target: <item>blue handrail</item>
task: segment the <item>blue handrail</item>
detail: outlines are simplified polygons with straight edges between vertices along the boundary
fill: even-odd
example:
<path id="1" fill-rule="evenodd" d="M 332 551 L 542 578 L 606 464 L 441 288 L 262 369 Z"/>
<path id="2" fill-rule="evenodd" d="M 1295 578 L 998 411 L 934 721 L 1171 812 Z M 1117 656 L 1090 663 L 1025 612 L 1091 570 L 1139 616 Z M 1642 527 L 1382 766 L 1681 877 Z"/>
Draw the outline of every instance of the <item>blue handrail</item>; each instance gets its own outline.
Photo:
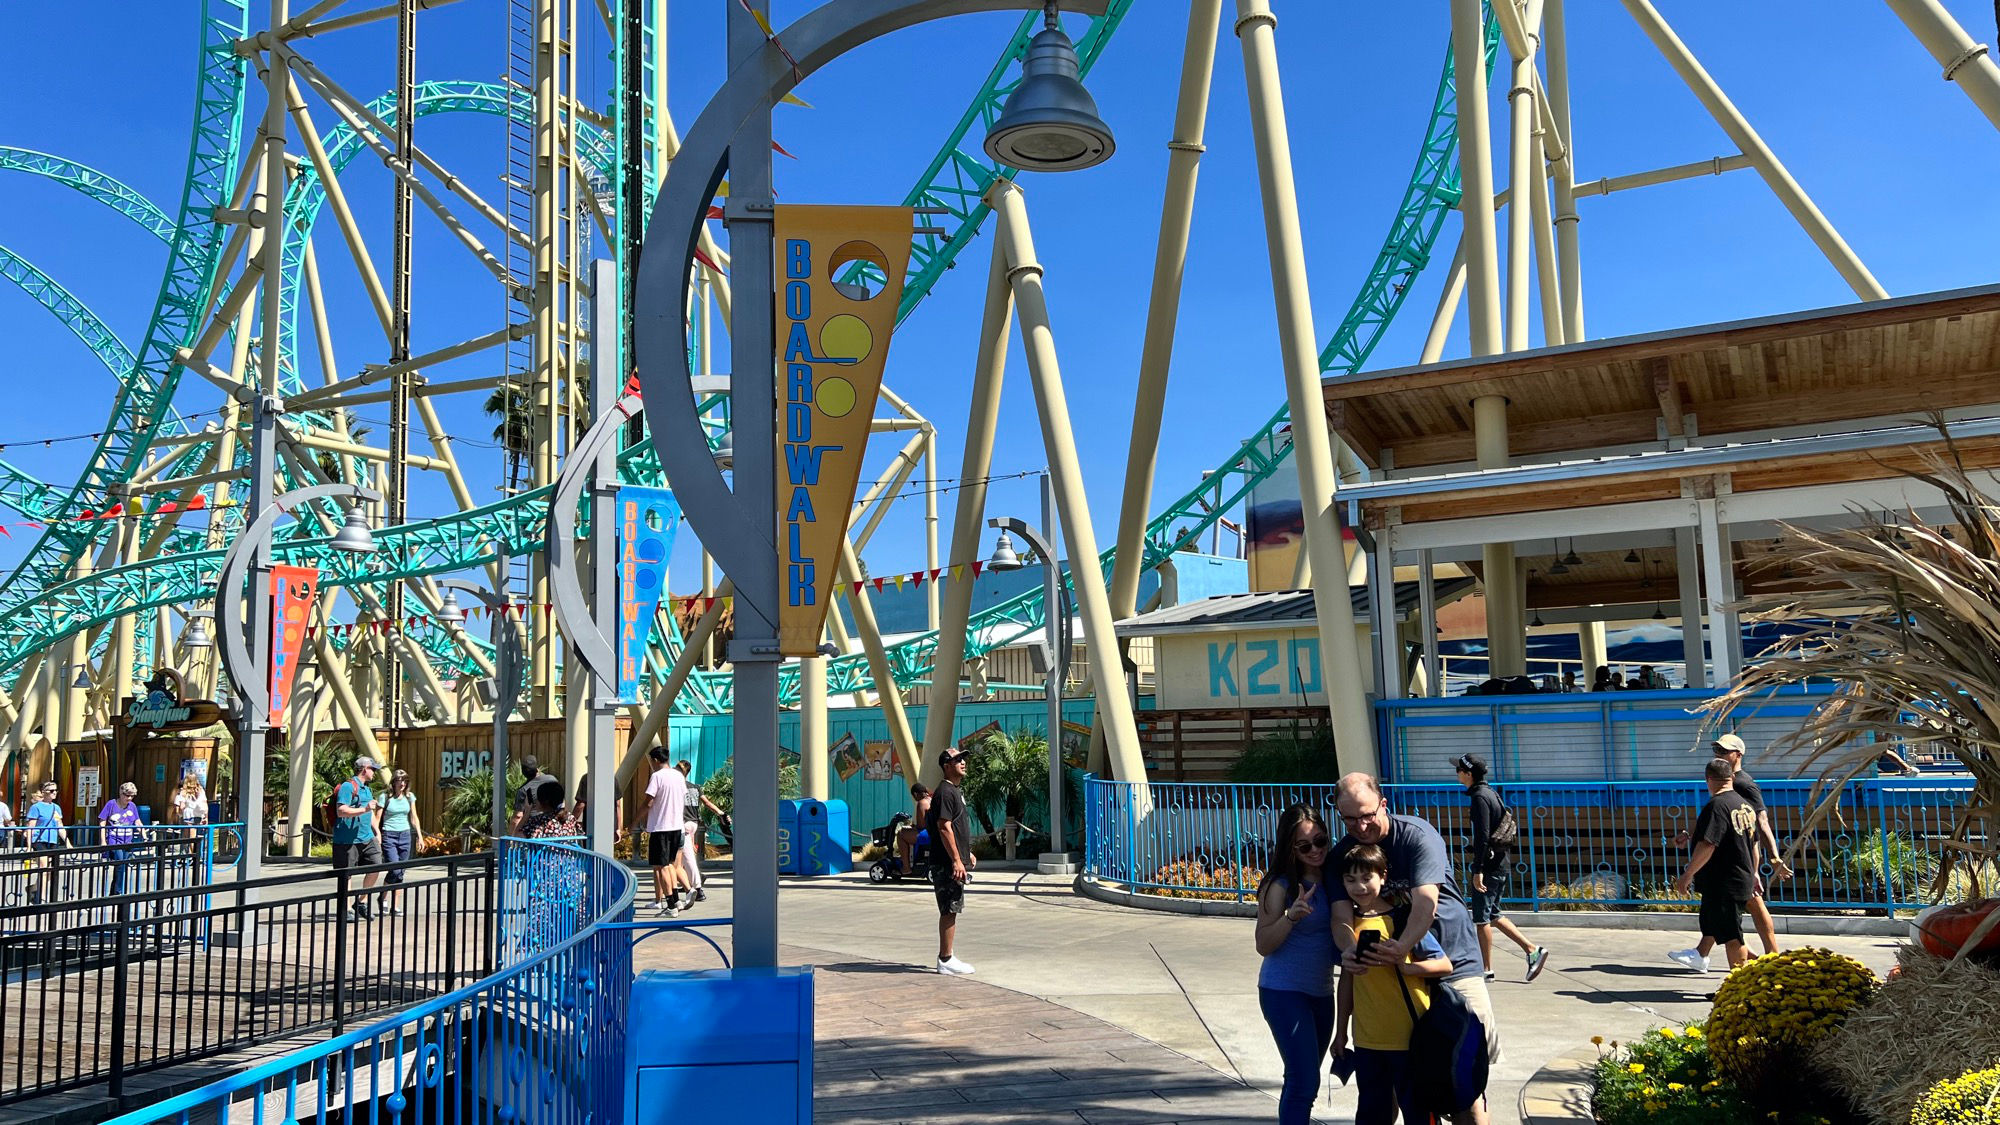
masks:
<path id="1" fill-rule="evenodd" d="M 1708 793 L 1698 780 L 1630 782 L 1522 781 L 1495 784 L 1521 825 L 1503 902 L 1528 908 L 1687 907 L 1693 904 L 1670 889 L 1688 857 L 1684 837 Z M 1309 804 L 1331 816 L 1335 786 L 1330 783 L 1256 784 L 1151 782 L 1145 803 L 1137 799 L 1138 784 L 1087 777 L 1085 781 L 1085 877 L 1164 897 L 1242 900 L 1253 894 L 1265 867 L 1278 816 L 1292 802 Z M 1793 879 L 1775 880 L 1765 855 L 1766 896 L 1773 907 L 1889 911 L 1920 907 L 1948 849 L 1955 813 L 1972 797 L 1972 778 L 1959 774 L 1865 779 L 1849 783 L 1839 802 L 1840 818 L 1804 831 L 1815 783 L 1803 780 L 1765 780 L 1761 786 L 1780 849 L 1798 851 Z M 1421 817 L 1441 830 L 1456 871 L 1465 874 L 1470 832 L 1465 791 L 1454 783 L 1384 784 L 1392 810 Z"/>
<path id="2" fill-rule="evenodd" d="M 623 924 L 630 922 L 636 884 L 628 868 L 608 857 L 549 840 L 503 840 L 502 882 L 512 875 L 522 897 L 499 908 L 524 913 L 517 959 L 474 983 L 362 1027 L 113 1119 L 111 1125 L 227 1120 L 233 1104 L 253 1100 L 255 1120 L 307 1121 L 347 1106 L 352 1121 L 365 1100 L 370 1118 L 405 1125 L 482 1120 L 534 1120 L 562 1125 L 616 1120 L 621 1099 L 626 997 L 632 941 Z M 302 1094 L 318 1104 L 301 1106 Z"/>

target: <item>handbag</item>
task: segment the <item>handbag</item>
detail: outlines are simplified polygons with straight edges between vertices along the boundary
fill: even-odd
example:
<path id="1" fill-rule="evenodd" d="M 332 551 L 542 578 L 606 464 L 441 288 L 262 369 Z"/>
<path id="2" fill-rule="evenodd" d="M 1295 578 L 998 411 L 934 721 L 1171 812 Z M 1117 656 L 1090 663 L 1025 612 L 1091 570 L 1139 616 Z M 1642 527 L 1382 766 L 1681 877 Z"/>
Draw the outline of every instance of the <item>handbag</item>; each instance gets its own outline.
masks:
<path id="1" fill-rule="evenodd" d="M 1484 1025 L 1457 990 L 1440 980 L 1430 991 L 1430 1006 L 1419 1016 L 1406 982 L 1398 969 L 1398 984 L 1413 1022 L 1409 1046 L 1408 1071 L 1419 1107 L 1437 1116 L 1457 1114 L 1478 1102 L 1485 1094 L 1490 1072 Z"/>

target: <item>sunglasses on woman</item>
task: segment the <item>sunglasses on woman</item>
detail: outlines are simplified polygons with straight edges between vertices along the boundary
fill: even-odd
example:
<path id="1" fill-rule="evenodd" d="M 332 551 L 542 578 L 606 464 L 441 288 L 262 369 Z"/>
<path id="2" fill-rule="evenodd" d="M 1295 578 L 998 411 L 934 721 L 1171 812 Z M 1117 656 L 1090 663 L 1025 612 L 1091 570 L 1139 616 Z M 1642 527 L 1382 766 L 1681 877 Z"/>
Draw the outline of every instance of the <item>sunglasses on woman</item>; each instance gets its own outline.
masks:
<path id="1" fill-rule="evenodd" d="M 1323 850 L 1329 847 L 1331 842 L 1329 836 L 1322 833 L 1313 836 L 1302 843 L 1295 842 L 1295 850 L 1303 851 L 1308 850 Z"/>

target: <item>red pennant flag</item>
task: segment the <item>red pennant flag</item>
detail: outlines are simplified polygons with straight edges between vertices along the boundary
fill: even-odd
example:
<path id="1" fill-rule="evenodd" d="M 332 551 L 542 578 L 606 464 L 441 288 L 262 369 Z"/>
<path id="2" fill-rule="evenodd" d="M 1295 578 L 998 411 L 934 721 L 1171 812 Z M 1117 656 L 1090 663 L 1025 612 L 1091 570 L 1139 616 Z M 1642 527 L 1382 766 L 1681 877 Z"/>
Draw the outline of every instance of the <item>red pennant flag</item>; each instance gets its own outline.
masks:
<path id="1" fill-rule="evenodd" d="M 980 577 L 984 567 L 983 561 L 976 560 L 971 564 L 974 578 Z"/>
<path id="2" fill-rule="evenodd" d="M 790 159 L 798 159 L 795 155 L 786 150 L 783 146 L 774 140 L 771 144 L 772 150 Z"/>
<path id="3" fill-rule="evenodd" d="M 925 572 L 920 570 L 911 574 L 910 579 L 914 587 L 920 587 L 927 576 Z"/>
<path id="4" fill-rule="evenodd" d="M 695 259 L 715 272 L 720 273 L 726 272 L 701 250 L 698 248 L 693 251 Z"/>
<path id="5" fill-rule="evenodd" d="M 32 521 L 27 521 L 22 524 L 23 526 L 39 530 L 43 528 L 42 524 Z"/>
<path id="6" fill-rule="evenodd" d="M 82 511 L 77 518 L 82 519 L 92 519 L 96 518 L 96 512 L 91 510 Z"/>
<path id="7" fill-rule="evenodd" d="M 11 532 L 8 531 L 5 525 L 0 525 L 0 535 L 11 539 Z"/>
<path id="8" fill-rule="evenodd" d="M 159 507 L 155 509 L 155 514 L 166 514 L 174 512 L 178 510 L 179 506 L 178 502 L 172 501 L 167 501 L 162 503 Z"/>
<path id="9" fill-rule="evenodd" d="M 861 581 L 856 581 L 852 583 L 852 592 L 857 595 L 860 594 L 865 583 Z"/>
<path id="10" fill-rule="evenodd" d="M 714 220 L 721 220 L 725 218 L 723 208 L 712 204 L 708 209 L 706 218 Z"/>
<path id="11" fill-rule="evenodd" d="M 190 499 L 187 506 L 189 510 L 204 509 L 207 505 L 206 499 L 202 494 L 197 494 Z"/>
<path id="12" fill-rule="evenodd" d="M 878 577 L 873 580 L 873 584 L 878 595 L 884 591 L 886 580 L 885 578 Z"/>
<path id="13" fill-rule="evenodd" d="M 930 571 L 930 577 L 933 582 L 937 581 L 944 572 L 945 568 L 938 568 Z"/>

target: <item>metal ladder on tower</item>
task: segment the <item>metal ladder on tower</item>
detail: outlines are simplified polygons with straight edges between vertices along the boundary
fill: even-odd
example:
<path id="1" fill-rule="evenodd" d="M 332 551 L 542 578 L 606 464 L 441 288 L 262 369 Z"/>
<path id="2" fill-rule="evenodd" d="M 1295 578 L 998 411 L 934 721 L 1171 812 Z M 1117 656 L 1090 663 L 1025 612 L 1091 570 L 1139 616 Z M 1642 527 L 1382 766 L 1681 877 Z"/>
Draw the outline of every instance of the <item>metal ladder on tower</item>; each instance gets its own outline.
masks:
<path id="1" fill-rule="evenodd" d="M 509 340 L 505 348 L 507 378 L 500 388 L 502 450 L 506 465 L 505 491 L 509 497 L 518 494 L 524 486 L 530 426 L 526 390 L 532 361 L 531 342 L 525 337 Z M 535 146 L 533 113 L 516 110 L 505 115 L 504 209 L 507 222 L 519 232 L 534 231 L 533 195 Z M 536 14 L 533 0 L 505 0 L 507 70 L 504 79 L 511 106 L 532 106 L 535 74 Z M 504 239 L 509 284 L 504 295 L 504 315 L 508 324 L 526 323 L 533 313 L 528 298 L 535 284 L 533 251 L 513 238 Z M 510 557 L 501 595 L 510 601 L 528 598 L 530 557 L 523 554 Z"/>

